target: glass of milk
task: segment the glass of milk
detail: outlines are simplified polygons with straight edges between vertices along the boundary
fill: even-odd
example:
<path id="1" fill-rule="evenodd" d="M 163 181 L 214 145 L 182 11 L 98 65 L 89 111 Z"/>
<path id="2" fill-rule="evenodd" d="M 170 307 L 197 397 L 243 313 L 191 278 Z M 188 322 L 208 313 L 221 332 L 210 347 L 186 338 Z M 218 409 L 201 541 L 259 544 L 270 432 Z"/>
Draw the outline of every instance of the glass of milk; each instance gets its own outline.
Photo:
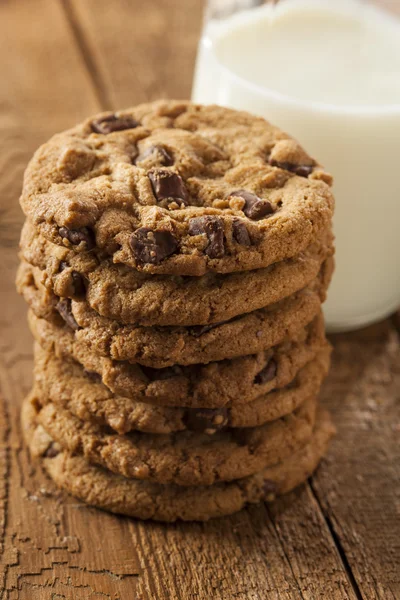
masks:
<path id="1" fill-rule="evenodd" d="M 334 225 L 336 237 L 336 271 L 325 307 L 327 323 L 331 331 L 355 329 L 386 317 L 400 305 L 400 0 L 283 0 L 272 2 L 257 0 L 214 0 L 209 2 L 204 30 L 199 49 L 193 88 L 193 100 L 202 103 L 216 103 L 262 115 L 298 139 L 305 148 L 334 175 L 336 204 Z"/>

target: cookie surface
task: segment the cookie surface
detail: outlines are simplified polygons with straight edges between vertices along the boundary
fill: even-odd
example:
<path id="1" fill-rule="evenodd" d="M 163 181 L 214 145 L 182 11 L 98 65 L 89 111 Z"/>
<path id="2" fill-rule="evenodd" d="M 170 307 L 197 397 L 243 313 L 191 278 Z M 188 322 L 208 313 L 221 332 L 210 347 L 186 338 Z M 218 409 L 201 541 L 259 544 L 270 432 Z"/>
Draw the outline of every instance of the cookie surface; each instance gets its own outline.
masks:
<path id="1" fill-rule="evenodd" d="M 111 511 L 142 519 L 150 519 L 163 521 L 188 520 L 204 520 L 234 513 L 242 508 L 247 504 L 272 499 L 276 496 L 287 492 L 301 484 L 312 474 L 326 450 L 330 439 L 335 431 L 328 414 L 324 411 L 319 410 L 311 440 L 294 454 L 256 474 L 243 479 L 226 483 L 218 483 L 208 487 L 182 487 L 175 485 L 162 485 L 152 482 L 129 479 L 89 463 L 79 456 L 73 456 L 58 445 L 35 420 L 36 412 L 31 403 L 26 399 L 22 412 L 22 427 L 25 439 L 33 457 L 41 457 L 43 465 L 57 485 L 91 505 Z"/>
<path id="2" fill-rule="evenodd" d="M 330 225 L 334 202 L 330 189 L 331 179 L 296 142 L 261 118 L 216 106 L 199 106 L 186 102 L 158 101 L 114 114 L 103 113 L 66 132 L 56 135 L 36 152 L 25 173 L 21 207 L 40 233 L 56 244 L 65 245 L 78 252 L 95 248 L 101 257 L 109 256 L 114 263 L 123 263 L 145 272 L 186 275 L 202 275 L 208 271 L 223 273 L 260 268 L 297 255 L 317 240 Z"/>
<path id="3" fill-rule="evenodd" d="M 158 434 L 165 434 L 187 430 L 211 435 L 228 428 L 241 428 L 258 426 L 281 417 L 292 412 L 310 397 L 316 397 L 329 367 L 330 348 L 328 346 L 296 374 L 295 378 L 287 387 L 269 392 L 247 403 L 233 401 L 220 408 L 189 408 L 156 406 L 113 394 L 106 386 L 85 372 L 78 363 L 57 358 L 53 353 L 42 349 L 36 343 L 35 350 L 35 394 L 44 406 L 49 401 L 64 408 L 80 419 L 113 428 L 117 433 L 123 434 L 133 430 Z"/>
<path id="4" fill-rule="evenodd" d="M 24 226 L 21 238 L 21 258 L 41 270 L 43 283 L 57 296 L 77 300 L 86 299 L 90 307 L 101 315 L 126 324 L 133 323 L 147 326 L 158 325 L 204 325 L 225 321 L 276 302 L 303 288 L 316 278 L 323 261 L 332 254 L 332 235 L 329 231 L 320 243 L 315 243 L 300 255 L 258 270 L 222 275 L 210 273 L 199 278 L 195 277 L 148 275 L 125 265 L 114 265 L 109 257 L 100 262 L 94 252 L 78 253 L 52 243 L 37 233 L 28 221 Z"/>
<path id="5" fill-rule="evenodd" d="M 126 477 L 154 481 L 165 484 L 172 483 L 185 486 L 202 485 L 211 485 L 219 481 L 227 481 L 248 476 L 270 465 L 282 460 L 306 444 L 311 438 L 314 425 L 317 402 L 315 398 L 308 399 L 291 414 L 261 426 L 248 429 L 233 429 L 209 435 L 186 431 L 167 435 L 154 435 L 136 432 L 123 435 L 118 435 L 101 426 L 82 421 L 64 409 L 51 403 L 41 406 L 40 399 L 32 394 L 29 401 L 37 412 L 36 420 L 50 436 L 66 450 L 82 456 L 87 460 Z"/>
<path id="6" fill-rule="evenodd" d="M 212 362 L 206 365 L 175 366 L 162 369 L 154 369 L 122 361 L 114 361 L 96 354 L 90 345 L 76 340 L 73 332 L 70 328 L 57 326 L 35 316 L 33 312 L 29 310 L 28 321 L 32 334 L 42 347 L 64 360 L 75 359 L 94 379 L 98 374 L 106 386 L 116 394 L 139 401 L 162 406 L 171 406 L 213 408 L 224 407 L 228 402 L 246 403 L 276 388 L 280 388 L 289 384 L 300 370 L 320 352 L 324 350 L 326 344 L 323 318 L 321 312 L 307 325 L 286 338 L 282 343 L 258 354 L 217 362 Z"/>
<path id="7" fill-rule="evenodd" d="M 60 324 L 64 321 L 66 326 L 73 330 L 76 339 L 91 345 L 92 351 L 115 360 L 132 362 L 155 368 L 163 368 L 177 364 L 185 365 L 215 361 L 256 353 L 278 344 L 287 336 L 293 334 L 312 320 L 319 311 L 321 300 L 325 298 L 326 282 L 321 282 L 319 277 L 304 289 L 277 303 L 233 319 L 229 321 L 206 326 L 182 327 L 145 327 L 130 325 L 123 325 L 114 320 L 99 316 L 85 301 L 78 302 L 73 300 L 59 299 L 42 285 L 40 270 L 23 262 L 18 269 L 17 286 L 36 315 Z M 323 265 L 321 272 L 326 272 Z"/>

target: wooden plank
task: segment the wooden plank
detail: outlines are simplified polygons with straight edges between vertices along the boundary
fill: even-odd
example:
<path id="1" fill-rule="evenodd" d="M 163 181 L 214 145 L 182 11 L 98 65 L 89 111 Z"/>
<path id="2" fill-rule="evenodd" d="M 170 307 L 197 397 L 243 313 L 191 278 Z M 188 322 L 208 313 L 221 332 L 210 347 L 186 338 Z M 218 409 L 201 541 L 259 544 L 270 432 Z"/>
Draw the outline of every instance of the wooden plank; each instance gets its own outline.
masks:
<path id="1" fill-rule="evenodd" d="M 0 432 L 0 597 L 9 599 L 80 598 L 127 598 L 133 596 L 140 567 L 131 539 L 128 522 L 96 511 L 88 511 L 73 499 L 62 503 L 52 484 L 31 462 L 21 443 L 19 420 L 19 404 L 30 387 L 32 366 L 32 342 L 26 326 L 26 307 L 14 290 L 14 281 L 19 233 L 23 218 L 18 205 L 23 169 L 36 146 L 58 130 L 68 127 L 100 108 L 89 74 L 82 64 L 79 51 L 61 6 L 52 0 L 0 2 L 0 50 L 3 84 L 0 88 L 0 302 L 1 306 L 0 327 Z M 109 553 L 103 552 L 107 531 L 112 539 L 108 543 Z"/>
<path id="2" fill-rule="evenodd" d="M 176 0 L 164 0 L 141 2 L 127 2 L 123 0 L 64 0 L 79 42 L 89 63 L 93 66 L 102 94 L 105 105 L 109 107 L 124 107 L 163 97 L 186 98 L 190 97 L 192 75 L 198 41 L 202 24 L 203 0 L 191 0 L 190 4 Z"/>
<path id="3" fill-rule="evenodd" d="M 346 428 L 335 389 L 345 386 L 340 370 L 334 370 L 325 392 L 337 415 L 340 433 L 328 460 L 323 465 L 312 485 L 325 511 L 324 517 L 310 488 L 306 487 L 269 507 L 256 507 L 232 517 L 206 524 L 180 524 L 169 526 L 127 520 L 83 507 L 80 503 L 59 493 L 36 465 L 32 465 L 20 440 L 18 404 L 30 386 L 31 373 L 31 344 L 23 316 L 26 310 L 21 299 L 15 297 L 13 285 L 16 246 L 21 219 L 16 203 L 23 166 L 34 146 L 53 132 L 98 109 L 98 97 L 104 105 L 128 105 L 160 95 L 187 96 L 190 88 L 189 64 L 195 53 L 195 32 L 200 26 L 198 2 L 183 14 L 181 4 L 170 0 L 131 3 L 84 0 L 68 5 L 68 15 L 78 46 L 73 43 L 71 30 L 63 19 L 58 2 L 17 0 L 0 5 L 0 56 L 7 56 L 9 89 L 0 91 L 0 189 L 3 213 L 0 227 L 1 285 L 0 385 L 7 403 L 0 401 L 0 471 L 7 483 L 0 488 L 0 542 L 4 545 L 0 571 L 0 588 L 10 599 L 74 598 L 209 599 L 310 599 L 326 597 L 335 599 L 356 598 L 343 560 L 350 564 L 365 599 L 373 588 L 362 583 L 367 570 L 379 584 L 380 598 L 393 598 L 394 573 L 389 588 L 387 568 L 374 566 L 373 540 L 378 509 L 368 512 L 369 523 L 361 514 L 354 538 L 350 510 L 339 512 L 346 501 L 349 508 L 354 487 L 347 487 L 352 475 L 347 456 L 339 451 L 342 443 L 347 449 L 361 419 L 359 412 L 366 395 L 358 394 L 354 407 L 355 426 Z M 186 50 L 185 58 L 172 56 L 183 23 L 189 36 L 179 41 Z M 330 493 L 330 475 L 338 481 L 340 504 Z M 385 440 L 377 439 L 372 428 L 372 447 L 386 451 Z M 333 530 L 346 556 L 341 558 L 329 530 Z M 357 553 L 360 536 L 366 556 L 366 565 Z M 386 547 L 381 540 L 380 551 L 397 548 L 389 537 Z M 362 463 L 362 445 L 353 448 L 358 461 Z M 381 341 L 383 335 L 379 327 L 370 337 Z M 349 383 L 356 387 L 363 370 Z M 13 77 L 14 59 L 21 76 Z M 88 73 L 88 66 L 96 86 L 94 91 Z M 84 63 L 79 61 L 78 48 L 83 52 Z M 146 24 L 139 34 L 137 22 Z M 344 350 L 338 345 L 338 361 Z M 134 77 L 126 68 L 127 63 L 135 73 Z M 381 346 L 383 357 L 389 348 Z M 387 469 L 385 478 L 395 474 Z M 371 544 L 366 544 L 366 536 L 371 536 Z M 387 324 L 383 331 L 393 331 Z"/>
<path id="4" fill-rule="evenodd" d="M 131 527 L 134 539 L 139 541 L 138 551 L 144 566 L 143 572 L 144 588 L 155 598 L 236 599 L 273 600 L 294 599 L 313 600 L 324 597 L 334 600 L 346 598 L 356 598 L 323 518 L 309 488 L 305 487 L 276 502 L 267 510 L 265 506 L 252 507 L 234 516 L 205 524 L 178 524 L 172 527 L 140 525 Z"/>
<path id="5" fill-rule="evenodd" d="M 3 84 L 0 91 L 1 123 L 19 125 L 22 132 L 26 130 L 38 132 L 43 131 L 42 140 L 61 127 L 66 127 L 75 123 L 89 110 L 97 110 L 98 104 L 89 75 L 82 67 L 78 50 L 73 43 L 72 33 L 66 23 L 62 9 L 58 2 L 38 0 L 33 3 L 26 0 L 17 0 L 13 2 L 1 2 L 0 9 L 2 68 Z M 76 97 L 76 90 L 80 90 L 80 96 Z"/>
<path id="6" fill-rule="evenodd" d="M 333 365 L 330 376 L 324 388 L 323 399 L 333 412 L 339 431 L 328 458 L 313 480 L 313 487 L 322 506 L 327 519 L 345 555 L 363 597 L 369 600 L 393 600 L 400 597 L 400 521 L 399 517 L 400 495 L 400 418 L 399 410 L 400 391 L 400 353 L 399 334 L 390 321 L 352 334 L 334 336 L 335 351 Z"/>

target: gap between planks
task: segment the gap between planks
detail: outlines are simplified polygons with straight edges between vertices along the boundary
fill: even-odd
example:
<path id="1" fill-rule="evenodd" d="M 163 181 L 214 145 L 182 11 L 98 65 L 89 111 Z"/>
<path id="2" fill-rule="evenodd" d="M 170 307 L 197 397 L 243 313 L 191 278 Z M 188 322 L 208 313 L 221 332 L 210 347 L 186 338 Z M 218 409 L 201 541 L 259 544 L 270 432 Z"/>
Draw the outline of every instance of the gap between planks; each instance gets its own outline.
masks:
<path id="1" fill-rule="evenodd" d="M 68 24 L 72 32 L 76 44 L 86 70 L 101 108 L 105 111 L 114 109 L 107 87 L 106 83 L 97 64 L 96 60 L 89 41 L 85 35 L 74 7 L 70 0 L 61 0 L 61 4 Z"/>
<path id="2" fill-rule="evenodd" d="M 324 519 L 328 530 L 332 538 L 349 581 L 358 600 L 363 600 L 363 596 L 352 570 L 344 549 L 342 545 L 339 537 L 336 533 L 334 526 L 330 517 L 324 510 L 319 498 L 317 491 L 314 487 L 312 477 L 308 481 L 310 492 L 314 498 Z"/>

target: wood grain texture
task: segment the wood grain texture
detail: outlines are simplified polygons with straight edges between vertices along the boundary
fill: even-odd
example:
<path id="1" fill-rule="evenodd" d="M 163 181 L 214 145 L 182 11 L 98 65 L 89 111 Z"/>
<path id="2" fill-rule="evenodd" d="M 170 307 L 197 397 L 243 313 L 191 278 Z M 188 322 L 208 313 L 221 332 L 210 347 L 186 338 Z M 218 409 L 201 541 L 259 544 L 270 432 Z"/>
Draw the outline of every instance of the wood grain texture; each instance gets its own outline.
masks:
<path id="1" fill-rule="evenodd" d="M 124 0 L 65 0 L 65 6 L 78 41 L 86 60 L 92 67 L 105 108 L 128 106 L 161 97 L 186 98 L 190 96 L 192 74 L 199 35 L 201 30 L 203 1 L 195 0 L 188 3 L 177 0 L 161 0 L 149 2 L 128 2 Z"/>
<path id="2" fill-rule="evenodd" d="M 0 526 L 0 598 L 85 600 L 90 599 L 195 599 L 342 600 L 391 600 L 400 597 L 399 528 L 399 444 L 400 418 L 398 409 L 400 383 L 399 320 L 392 319 L 362 332 L 335 337 L 334 367 L 324 389 L 324 402 L 332 408 L 339 433 L 312 482 L 270 506 L 253 507 L 232 517 L 205 524 L 160 525 L 120 518 L 89 508 L 59 492 L 36 464 L 32 463 L 20 440 L 19 403 L 30 387 L 32 362 L 31 341 L 25 322 L 26 307 L 14 291 L 17 246 L 22 217 L 17 203 L 24 166 L 35 147 L 53 133 L 102 108 L 124 106 L 160 96 L 188 97 L 202 6 L 198 0 L 188 6 L 176 0 L 131 1 L 115 0 L 11 0 L 0 2 L 0 59 L 4 84 L 0 88 Z"/>
<path id="3" fill-rule="evenodd" d="M 324 466 L 313 480 L 313 487 L 364 597 L 371 600 L 400 598 L 400 450 L 400 356 L 399 335 L 392 323 L 388 321 L 355 334 L 334 336 L 335 358 L 329 379 L 324 389 L 323 399 L 333 412 L 340 432 L 333 442 L 331 452 Z"/>

